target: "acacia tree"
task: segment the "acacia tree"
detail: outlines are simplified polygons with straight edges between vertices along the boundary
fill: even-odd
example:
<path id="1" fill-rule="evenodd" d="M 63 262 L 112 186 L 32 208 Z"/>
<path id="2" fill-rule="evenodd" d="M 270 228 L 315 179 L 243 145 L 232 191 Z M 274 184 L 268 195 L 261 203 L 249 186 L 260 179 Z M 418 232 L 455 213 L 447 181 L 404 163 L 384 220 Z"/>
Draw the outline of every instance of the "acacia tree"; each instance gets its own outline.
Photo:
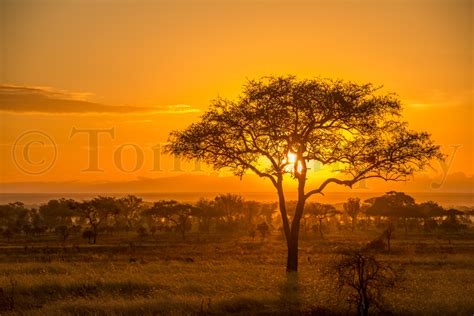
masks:
<path id="1" fill-rule="evenodd" d="M 57 200 L 49 200 L 48 203 L 41 205 L 38 210 L 38 214 L 43 218 L 45 225 L 50 228 L 62 226 L 68 227 L 72 226 L 73 222 L 73 217 L 77 214 L 71 209 L 71 205 L 74 201 L 70 199 L 65 199 L 64 198 Z"/>
<path id="2" fill-rule="evenodd" d="M 71 208 L 81 217 L 86 220 L 91 229 L 89 233 L 83 235 L 85 238 L 92 239 L 92 243 L 95 244 L 97 243 L 97 238 L 99 226 L 107 220 L 111 216 L 119 214 L 120 210 L 120 206 L 118 200 L 113 197 L 109 197 L 99 196 L 91 200 L 80 202 L 71 202 Z"/>
<path id="3" fill-rule="evenodd" d="M 185 159 L 198 159 L 218 169 L 229 168 L 240 178 L 249 171 L 270 180 L 278 194 L 279 207 L 288 248 L 287 271 L 298 271 L 298 245 L 300 225 L 306 201 L 315 194 L 322 194 L 327 185 L 336 184 L 350 187 L 362 180 L 372 178 L 400 181 L 424 167 L 434 158 L 442 158 L 438 146 L 434 145 L 427 133 L 410 131 L 405 122 L 400 119 L 401 107 L 399 99 L 394 94 L 382 94 L 370 84 L 359 84 L 337 80 L 321 79 L 298 80 L 293 76 L 269 77 L 249 81 L 244 85 L 242 95 L 236 100 L 217 98 L 199 120 L 182 131 L 173 131 L 170 136 L 166 152 Z M 312 160 L 326 165 L 333 164 L 338 166 L 338 173 L 327 178 L 314 188 L 306 189 L 308 165 Z M 291 223 L 287 214 L 283 184 L 288 174 L 297 181 L 297 202 Z"/>
<path id="4" fill-rule="evenodd" d="M 423 219 L 423 227 L 425 231 L 430 231 L 438 227 L 438 222 L 433 218 L 445 216 L 446 212 L 442 207 L 435 202 L 431 201 L 427 201 L 422 203 L 417 206 L 419 217 Z"/>
<path id="5" fill-rule="evenodd" d="M 376 260 L 373 256 L 361 252 L 345 253 L 332 267 L 336 276 L 336 282 L 339 293 L 345 296 L 348 302 L 356 307 L 358 316 L 369 315 L 370 309 L 374 307 L 383 313 L 383 292 L 388 289 L 393 288 L 397 283 L 397 281 L 400 276 L 400 272 L 394 269 L 389 265 Z"/>
<path id="6" fill-rule="evenodd" d="M 361 208 L 360 203 L 360 199 L 358 198 L 349 198 L 347 202 L 343 204 L 343 208 L 346 213 L 351 219 L 352 231 L 354 231 L 357 221 L 357 217 L 359 213 Z"/>
<path id="7" fill-rule="evenodd" d="M 221 194 L 216 196 L 214 200 L 214 206 L 219 209 L 224 213 L 225 222 L 229 223 L 233 221 L 238 217 L 242 217 L 243 215 L 244 200 L 243 200 L 242 196 L 234 194 Z"/>
<path id="8" fill-rule="evenodd" d="M 315 218 L 318 222 L 318 230 L 321 238 L 324 238 L 323 234 L 322 225 L 324 220 L 337 215 L 341 213 L 342 212 L 337 211 L 333 205 L 327 204 L 316 203 L 312 202 L 314 203 L 308 203 L 306 210 L 309 216 Z"/>
<path id="9" fill-rule="evenodd" d="M 210 235 L 211 227 L 211 222 L 217 218 L 221 216 L 221 212 L 216 208 L 213 201 L 206 199 L 202 198 L 196 202 L 195 208 L 195 214 L 199 221 L 199 232 L 205 232 Z"/>
<path id="10" fill-rule="evenodd" d="M 119 220 L 122 221 L 125 225 L 126 232 L 128 233 L 139 220 L 140 214 L 144 209 L 144 204 L 142 198 L 137 197 L 133 195 L 128 195 L 119 200 L 121 211 Z"/>
<path id="11" fill-rule="evenodd" d="M 416 218 L 421 216 L 420 207 L 415 202 L 414 198 L 402 192 L 391 191 L 382 196 L 369 199 L 364 201 L 370 205 L 367 207 L 366 214 L 370 216 L 383 216 L 389 218 L 389 224 L 393 225 L 392 221 L 395 219 L 403 219 L 403 224 L 405 228 L 405 235 L 408 231 L 408 225 L 407 220 L 410 218 Z M 391 234 L 393 231 L 393 227 L 384 231 L 391 233 L 387 236 L 389 244 Z"/>
<path id="12" fill-rule="evenodd" d="M 173 223 L 177 229 L 181 234 L 183 242 L 186 238 L 185 232 L 190 229 L 190 218 L 196 215 L 197 211 L 196 207 L 186 203 L 180 203 L 176 201 L 172 200 L 163 200 L 154 203 L 152 207 L 144 212 L 144 215 L 149 216 L 154 216 L 162 218 L 167 220 Z"/>

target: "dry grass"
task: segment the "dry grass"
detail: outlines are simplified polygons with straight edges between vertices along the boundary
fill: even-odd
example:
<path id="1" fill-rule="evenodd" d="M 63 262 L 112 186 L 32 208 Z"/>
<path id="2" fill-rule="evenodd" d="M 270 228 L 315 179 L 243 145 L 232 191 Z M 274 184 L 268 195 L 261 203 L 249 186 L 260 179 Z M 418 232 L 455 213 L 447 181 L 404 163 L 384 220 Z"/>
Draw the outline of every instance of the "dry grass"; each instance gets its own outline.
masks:
<path id="1" fill-rule="evenodd" d="M 284 243 L 275 236 L 263 242 L 240 238 L 184 243 L 163 240 L 143 242 L 140 246 L 131 246 L 119 238 L 104 240 L 101 246 L 81 246 L 77 249 L 48 246 L 41 244 L 26 250 L 22 246 L 6 249 L 0 257 L 0 285 L 6 294 L 14 298 L 15 310 L 1 313 L 29 315 L 126 315 L 243 314 L 339 314 L 349 312 L 344 299 L 335 295 L 332 285 L 333 278 L 326 273 L 326 268 L 336 253 L 350 247 L 356 247 L 371 237 L 360 234 L 352 237 L 333 235 L 324 240 L 304 240 L 301 245 L 299 276 L 287 276 L 284 271 L 285 255 Z M 379 259 L 400 267 L 406 272 L 400 287 L 388 293 L 386 303 L 389 310 L 396 314 L 462 314 L 471 315 L 474 311 L 474 239 L 469 235 L 450 243 L 421 235 L 395 240 L 392 253 L 378 255 Z"/>

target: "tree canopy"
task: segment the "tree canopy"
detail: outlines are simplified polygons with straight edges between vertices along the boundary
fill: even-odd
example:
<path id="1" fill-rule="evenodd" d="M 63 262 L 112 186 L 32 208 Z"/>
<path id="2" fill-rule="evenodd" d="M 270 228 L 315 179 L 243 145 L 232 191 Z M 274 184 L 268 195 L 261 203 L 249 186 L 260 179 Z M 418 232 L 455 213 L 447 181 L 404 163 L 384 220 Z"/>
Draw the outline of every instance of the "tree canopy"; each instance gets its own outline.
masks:
<path id="1" fill-rule="evenodd" d="M 402 192 L 389 191 L 384 195 L 366 200 L 367 205 L 366 214 L 370 216 L 402 217 L 405 218 L 423 218 L 445 216 L 447 213 L 443 208 L 433 201 L 424 202 L 420 204 L 416 204 L 414 198 Z"/>
<path id="2" fill-rule="evenodd" d="M 441 158 L 438 146 L 434 145 L 427 133 L 411 131 L 401 119 L 401 107 L 399 99 L 393 94 L 378 94 L 379 89 L 370 84 L 358 84 L 336 80 L 322 79 L 298 80 L 292 76 L 282 77 L 268 77 L 247 82 L 240 97 L 235 101 L 219 98 L 212 102 L 209 110 L 202 115 L 201 120 L 182 131 L 171 132 L 168 150 L 172 154 L 191 159 L 199 159 L 218 169 L 226 167 L 232 169 L 236 175 L 242 176 L 249 170 L 276 183 L 282 174 L 291 173 L 297 177 L 302 175 L 308 161 L 313 160 L 325 164 L 339 163 L 341 172 L 347 179 L 329 178 L 316 189 L 308 192 L 306 196 L 321 192 L 330 182 L 350 186 L 363 179 L 378 177 L 388 180 L 401 180 L 421 169 L 433 158 Z M 294 167 L 288 158 L 288 152 L 297 155 Z"/>
<path id="3" fill-rule="evenodd" d="M 173 223 L 177 229 L 181 232 L 183 241 L 185 238 L 186 230 L 190 229 L 188 220 L 193 216 L 197 214 L 197 208 L 191 204 L 185 203 L 180 203 L 174 200 L 163 200 L 161 201 L 155 202 L 153 206 L 144 212 L 145 215 L 150 216 L 155 216 L 166 220 Z"/>

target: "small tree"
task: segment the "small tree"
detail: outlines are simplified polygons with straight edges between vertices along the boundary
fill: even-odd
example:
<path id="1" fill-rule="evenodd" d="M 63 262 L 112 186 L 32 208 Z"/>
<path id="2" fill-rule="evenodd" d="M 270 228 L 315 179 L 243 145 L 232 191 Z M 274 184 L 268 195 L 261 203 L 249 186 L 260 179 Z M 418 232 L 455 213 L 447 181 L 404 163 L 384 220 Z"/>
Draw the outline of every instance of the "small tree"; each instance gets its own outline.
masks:
<path id="1" fill-rule="evenodd" d="M 440 227 L 444 230 L 448 232 L 454 232 L 458 231 L 467 227 L 468 226 L 464 224 L 457 218 L 465 214 L 463 212 L 455 209 L 450 209 L 446 211 L 445 210 L 446 219 L 443 220 Z"/>
<path id="2" fill-rule="evenodd" d="M 96 244 L 97 240 L 98 230 L 99 226 L 105 222 L 110 216 L 118 214 L 120 210 L 120 207 L 115 197 L 106 197 L 100 196 L 89 201 L 77 202 L 72 202 L 71 205 L 73 209 L 77 212 L 77 214 L 87 221 L 87 223 L 90 227 L 90 230 L 92 235 L 92 243 Z M 89 235 L 89 241 L 91 236 Z"/>
<path id="3" fill-rule="evenodd" d="M 120 207 L 120 215 L 118 218 L 120 222 L 124 223 L 125 229 L 127 233 L 136 225 L 140 218 L 140 214 L 144 209 L 143 200 L 140 198 L 133 195 L 129 195 L 118 200 Z"/>
<path id="4" fill-rule="evenodd" d="M 156 202 L 150 209 L 145 211 L 145 215 L 151 216 L 155 216 L 160 217 L 173 223 L 180 232 L 183 240 L 187 239 L 186 238 L 185 233 L 190 227 L 189 219 L 196 214 L 196 208 L 190 204 L 180 203 L 176 201 L 172 200 L 168 201 L 164 200 Z"/>
<path id="5" fill-rule="evenodd" d="M 39 207 L 38 214 L 44 221 L 44 223 L 47 227 L 51 228 L 60 226 L 64 226 L 68 227 L 72 226 L 73 222 L 73 217 L 77 215 L 71 207 L 74 201 L 70 199 L 61 199 L 57 200 L 49 200 L 48 203 L 44 204 Z"/>
<path id="6" fill-rule="evenodd" d="M 5 234 L 10 235 L 10 237 L 4 236 L 5 238 L 10 239 L 14 233 L 20 233 L 23 228 L 30 225 L 29 218 L 31 214 L 31 210 L 27 209 L 23 202 L 16 202 L 3 205 L 0 205 L 0 228 L 5 228 L 4 232 L 10 231 Z"/>
<path id="7" fill-rule="evenodd" d="M 396 228 L 394 226 L 390 221 L 386 229 L 383 231 L 382 236 L 386 238 L 387 242 L 387 251 L 390 252 L 391 248 L 391 241 Z"/>
<path id="8" fill-rule="evenodd" d="M 215 206 L 215 202 L 210 200 L 204 199 L 200 199 L 196 204 L 194 213 L 199 220 L 199 232 L 205 232 L 210 235 L 211 225 L 212 221 L 220 217 L 222 214 Z"/>
<path id="9" fill-rule="evenodd" d="M 419 216 L 423 219 L 423 229 L 428 232 L 438 227 L 438 223 L 436 222 L 435 218 L 439 218 L 445 216 L 446 212 L 442 207 L 435 202 L 431 201 L 427 201 L 422 203 L 418 205 Z"/>
<path id="10" fill-rule="evenodd" d="M 354 231 L 357 221 L 357 217 L 359 213 L 361 208 L 360 203 L 360 199 L 358 198 L 349 198 L 347 202 L 343 204 L 343 208 L 346 214 L 351 218 L 352 230 L 353 231 Z"/>
<path id="11" fill-rule="evenodd" d="M 259 217 L 260 217 L 264 220 L 271 226 L 272 226 L 273 215 L 274 215 L 277 210 L 278 206 L 277 203 L 262 203 L 259 212 Z"/>
<path id="12" fill-rule="evenodd" d="M 221 194 L 216 196 L 214 200 L 214 207 L 222 212 L 224 218 L 227 223 L 231 223 L 238 218 L 244 216 L 243 211 L 244 204 L 244 200 L 241 195 L 229 194 Z"/>
<path id="13" fill-rule="evenodd" d="M 394 287 L 398 276 L 395 270 L 391 266 L 381 263 L 372 256 L 361 252 L 354 252 L 352 253 L 347 253 L 334 264 L 333 268 L 335 272 L 338 291 L 345 296 L 350 304 L 356 306 L 357 315 L 368 315 L 371 308 L 376 308 L 383 312 L 383 290 Z"/>
<path id="14" fill-rule="evenodd" d="M 314 218 L 318 221 L 318 230 L 321 238 L 324 238 L 322 226 L 324 220 L 334 216 L 338 214 L 340 214 L 340 212 L 335 209 L 335 207 L 329 204 L 313 203 L 308 203 L 307 208 L 308 215 Z"/>
<path id="15" fill-rule="evenodd" d="M 244 201 L 243 204 L 243 208 L 245 216 L 245 226 L 248 228 L 253 226 L 255 222 L 256 217 L 258 216 L 260 211 L 262 207 L 262 204 L 256 201 Z"/>
<path id="16" fill-rule="evenodd" d="M 405 228 L 405 233 L 407 233 L 407 218 L 421 217 L 421 209 L 415 202 L 414 198 L 402 192 L 389 191 L 385 195 L 365 200 L 369 205 L 366 211 L 367 214 L 371 216 L 381 216 L 389 218 L 389 226 L 385 229 L 385 233 L 387 233 L 388 245 L 390 249 L 390 239 L 395 228 L 393 224 L 394 220 L 402 220 Z"/>

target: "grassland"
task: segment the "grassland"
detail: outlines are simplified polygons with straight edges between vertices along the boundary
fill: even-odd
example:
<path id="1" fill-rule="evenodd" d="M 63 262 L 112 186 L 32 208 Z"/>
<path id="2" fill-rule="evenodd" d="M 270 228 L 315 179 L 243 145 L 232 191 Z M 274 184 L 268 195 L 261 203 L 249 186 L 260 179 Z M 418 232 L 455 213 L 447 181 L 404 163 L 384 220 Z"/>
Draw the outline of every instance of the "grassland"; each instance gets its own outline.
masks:
<path id="1" fill-rule="evenodd" d="M 169 315 L 195 314 L 205 315 L 238 314 L 296 315 L 301 314 L 327 315 L 352 313 L 352 309 L 334 289 L 334 277 L 327 268 L 338 254 L 346 249 L 359 247 L 374 237 L 376 232 L 347 233 L 328 235 L 324 240 L 311 235 L 303 239 L 300 245 L 300 271 L 297 277 L 284 272 L 286 251 L 283 239 L 276 234 L 265 239 L 231 236 L 206 236 L 190 235 L 188 242 L 181 242 L 177 237 L 161 235 L 140 240 L 135 235 L 123 236 L 101 236 L 98 245 L 88 245 L 84 241 L 73 240 L 61 245 L 54 236 L 25 240 L 14 240 L 0 244 L 0 283 L 4 298 L 11 298 L 14 303 L 14 310 L 0 311 L 1 315 L 148 315 L 164 314 Z M 438 314 L 472 315 L 474 311 L 474 233 L 465 233 L 448 237 L 439 235 L 413 234 L 406 236 L 400 232 L 393 241 L 391 253 L 377 253 L 377 259 L 391 264 L 404 272 L 398 286 L 386 293 L 385 306 L 387 313 L 403 315 Z"/>

